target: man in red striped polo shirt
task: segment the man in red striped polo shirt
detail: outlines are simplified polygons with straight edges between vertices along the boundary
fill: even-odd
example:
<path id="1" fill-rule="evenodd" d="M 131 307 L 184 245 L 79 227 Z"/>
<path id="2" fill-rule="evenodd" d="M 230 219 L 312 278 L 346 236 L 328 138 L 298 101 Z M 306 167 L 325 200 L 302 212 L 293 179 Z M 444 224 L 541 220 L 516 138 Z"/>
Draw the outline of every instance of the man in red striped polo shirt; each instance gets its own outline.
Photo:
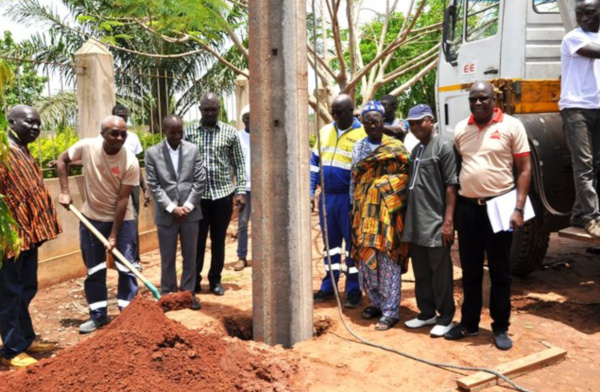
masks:
<path id="1" fill-rule="evenodd" d="M 7 163 L 0 163 L 0 194 L 5 195 L 4 199 L 16 223 L 21 243 L 20 253 L 16 255 L 11 251 L 4 254 L 0 268 L 0 333 L 3 343 L 1 351 L 2 363 L 11 367 L 22 368 L 38 362 L 27 354 L 46 352 L 54 349 L 54 344 L 34 341 L 36 336 L 28 308 L 37 291 L 38 249 L 44 242 L 56 238 L 61 231 L 52 199 L 39 167 L 27 146 L 38 138 L 40 131 L 40 117 L 37 111 L 29 106 L 19 105 L 11 109 L 8 119 L 10 152 Z"/>
<path id="2" fill-rule="evenodd" d="M 531 179 L 530 150 L 524 125 L 517 119 L 504 113 L 495 106 L 494 88 L 489 82 L 476 82 L 471 87 L 469 97 L 471 116 L 457 124 L 455 131 L 455 145 L 462 159 L 459 178 L 460 187 L 455 219 L 459 243 L 459 252 L 463 274 L 463 299 L 461 322 L 444 336 L 447 340 L 455 340 L 478 334 L 482 302 L 483 261 L 487 255 L 491 283 L 490 314 L 493 320 L 492 327 L 495 337 L 495 344 L 499 349 L 508 350 L 513 346 L 508 334 L 511 306 L 510 302 L 511 278 L 509 258 L 513 235 L 511 231 L 493 232 L 487 212 L 486 201 L 509 192 L 516 187 L 517 194 L 515 207 L 510 217 L 510 228 L 516 231 L 521 229 L 524 223 L 523 213 Z M 517 168 L 516 182 L 513 174 L 513 165 Z"/>

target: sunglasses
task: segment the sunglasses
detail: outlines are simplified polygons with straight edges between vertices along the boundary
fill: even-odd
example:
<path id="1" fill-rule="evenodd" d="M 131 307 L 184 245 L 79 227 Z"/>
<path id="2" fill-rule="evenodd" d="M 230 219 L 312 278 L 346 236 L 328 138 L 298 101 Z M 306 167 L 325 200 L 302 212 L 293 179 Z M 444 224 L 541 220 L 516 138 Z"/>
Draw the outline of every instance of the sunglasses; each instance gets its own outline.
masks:
<path id="1" fill-rule="evenodd" d="M 122 131 L 112 130 L 107 132 L 108 135 L 113 138 L 118 138 L 119 136 L 123 139 L 126 139 L 128 134 L 127 135 L 127 131 Z"/>

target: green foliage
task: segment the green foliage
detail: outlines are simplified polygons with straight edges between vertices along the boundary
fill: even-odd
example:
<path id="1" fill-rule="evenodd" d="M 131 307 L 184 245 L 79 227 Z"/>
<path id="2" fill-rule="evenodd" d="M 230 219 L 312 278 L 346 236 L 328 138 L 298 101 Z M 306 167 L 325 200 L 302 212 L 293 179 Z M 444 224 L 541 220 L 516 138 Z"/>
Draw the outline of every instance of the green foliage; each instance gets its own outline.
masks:
<path id="1" fill-rule="evenodd" d="M 42 77 L 37 74 L 33 63 L 25 61 L 18 62 L 10 59 L 18 48 L 18 46 L 14 41 L 10 31 L 5 31 L 3 38 L 0 38 L 0 56 L 5 58 L 4 62 L 14 76 L 10 83 L 6 83 L 5 78 L 0 75 L 0 84 L 4 86 L 5 104 L 9 107 L 20 104 L 32 105 L 41 95 L 47 81 L 47 77 Z"/>
<path id="2" fill-rule="evenodd" d="M 20 238 L 16 229 L 17 224 L 3 199 L 5 196 L 0 193 L 0 267 L 1 269 L 4 257 L 8 253 L 12 253 L 17 257 L 20 252 Z M 9 151 L 9 145 L 6 130 L 8 125 L 3 111 L 0 109 L 0 165 L 5 165 L 9 168 L 7 163 Z M 0 99 L 5 99 L 5 86 L 11 85 L 14 75 L 12 69 L 0 58 Z"/>
<path id="3" fill-rule="evenodd" d="M 404 63 L 429 50 L 441 41 L 441 31 L 427 34 L 419 35 L 416 39 L 412 39 L 397 50 L 393 52 L 392 58 L 385 72 L 400 68 Z M 399 110 L 406 115 L 409 108 L 418 103 L 426 103 L 433 107 L 435 106 L 435 70 L 432 70 L 420 81 L 405 93 L 399 96 Z M 377 49 L 376 42 L 383 30 L 383 21 L 381 17 L 362 27 L 362 37 L 360 46 L 365 65 L 375 58 Z M 415 24 L 413 30 L 441 22 L 443 18 L 443 0 L 429 0 L 425 10 Z M 394 13 L 388 21 L 388 31 L 386 39 L 387 43 L 391 43 L 397 36 L 404 22 L 405 16 L 401 13 Z M 374 98 L 379 99 L 412 78 L 420 69 L 417 69 L 381 87 Z"/>
<path id="4" fill-rule="evenodd" d="M 160 133 L 153 133 L 143 132 L 145 133 L 136 132 L 144 149 L 141 153 L 137 155 L 140 162 L 140 166 L 143 167 L 145 160 L 145 153 L 148 148 L 161 142 L 164 137 L 164 135 Z"/>
<path id="5" fill-rule="evenodd" d="M 1 269 L 4 257 L 7 253 L 12 253 L 16 259 L 20 253 L 21 241 L 16 228 L 18 223 L 14 220 L 8 207 L 4 201 L 5 196 L 0 193 L 0 267 Z"/>
<path id="6" fill-rule="evenodd" d="M 64 128 L 66 129 L 57 132 L 54 136 L 50 135 L 45 137 L 40 136 L 37 141 L 30 145 L 29 148 L 36 161 L 44 169 L 43 172 L 44 178 L 52 178 L 57 177 L 57 173 L 55 169 L 48 169 L 48 165 L 50 161 L 56 160 L 59 155 L 73 145 L 80 139 L 77 133 L 69 127 Z M 69 174 L 72 175 L 81 174 L 81 167 L 72 167 Z"/>

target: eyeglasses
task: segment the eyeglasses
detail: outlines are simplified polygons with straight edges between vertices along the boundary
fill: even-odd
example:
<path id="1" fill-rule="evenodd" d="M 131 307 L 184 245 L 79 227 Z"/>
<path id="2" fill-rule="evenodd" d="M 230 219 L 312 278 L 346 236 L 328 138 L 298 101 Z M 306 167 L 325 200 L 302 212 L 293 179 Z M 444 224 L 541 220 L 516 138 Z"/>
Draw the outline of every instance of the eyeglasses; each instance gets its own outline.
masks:
<path id="1" fill-rule="evenodd" d="M 113 138 L 118 138 L 119 136 L 123 139 L 126 139 L 128 134 L 127 135 L 127 131 L 122 131 L 112 130 L 107 132 L 108 135 Z"/>
<path id="2" fill-rule="evenodd" d="M 477 103 L 478 101 L 482 103 L 489 101 L 492 98 L 490 97 L 469 97 L 468 99 L 470 103 Z"/>

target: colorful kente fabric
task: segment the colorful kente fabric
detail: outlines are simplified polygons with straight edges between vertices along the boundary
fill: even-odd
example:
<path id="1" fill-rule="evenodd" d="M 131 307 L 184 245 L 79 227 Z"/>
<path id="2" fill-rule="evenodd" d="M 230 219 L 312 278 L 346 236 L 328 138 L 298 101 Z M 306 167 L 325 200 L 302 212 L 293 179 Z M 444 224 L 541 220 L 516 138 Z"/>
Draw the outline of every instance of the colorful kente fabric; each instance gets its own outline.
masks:
<path id="1" fill-rule="evenodd" d="M 401 242 L 408 177 L 407 173 L 410 156 L 401 142 L 396 139 L 386 137 L 375 151 L 355 165 L 353 169 L 354 181 L 356 185 L 353 196 L 353 203 L 352 234 L 353 244 L 351 255 L 353 259 L 362 261 L 371 269 L 377 268 L 377 250 L 396 262 L 405 270 L 408 259 L 408 245 Z"/>
<path id="2" fill-rule="evenodd" d="M 27 147 L 19 146 L 11 141 L 9 159 L 10 170 L 5 164 L 0 164 L 0 194 L 6 195 L 4 199 L 14 219 L 18 225 L 17 229 L 21 240 L 21 251 L 25 251 L 57 237 L 62 230 L 58 220 L 56 211 L 48 188 L 43 179 L 42 172 Z M 10 260 L 14 255 L 9 251 L 4 257 Z"/>

